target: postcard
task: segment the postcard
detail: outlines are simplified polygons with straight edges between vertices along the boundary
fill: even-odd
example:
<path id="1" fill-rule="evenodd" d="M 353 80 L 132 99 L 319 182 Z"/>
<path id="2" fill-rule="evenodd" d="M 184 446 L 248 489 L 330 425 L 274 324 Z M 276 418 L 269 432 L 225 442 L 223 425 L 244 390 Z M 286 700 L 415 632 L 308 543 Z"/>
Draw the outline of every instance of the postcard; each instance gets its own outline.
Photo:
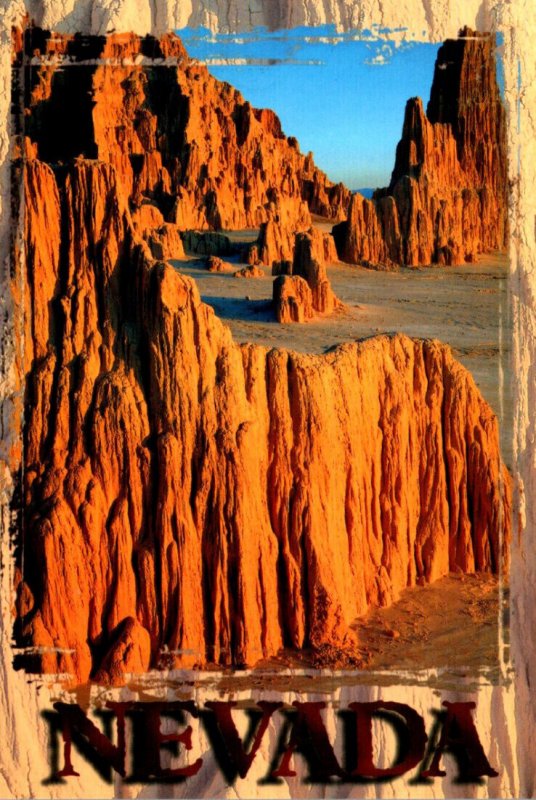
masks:
<path id="1" fill-rule="evenodd" d="M 149 20 L 145 9 L 127 0 L 116 9 L 95 7 L 87 20 L 59 9 L 14 9 L 6 19 L 6 141 L 4 171 L 3 405 L 2 696 L 4 724 L 0 796 L 27 798 L 515 797 L 533 796 L 531 674 L 531 405 L 532 301 L 526 220 L 528 87 L 515 8 L 446 20 L 436 3 L 422 30 L 418 11 L 403 25 L 396 5 L 356 19 L 348 3 L 311 15 L 296 4 L 207 10 L 202 3 Z"/>

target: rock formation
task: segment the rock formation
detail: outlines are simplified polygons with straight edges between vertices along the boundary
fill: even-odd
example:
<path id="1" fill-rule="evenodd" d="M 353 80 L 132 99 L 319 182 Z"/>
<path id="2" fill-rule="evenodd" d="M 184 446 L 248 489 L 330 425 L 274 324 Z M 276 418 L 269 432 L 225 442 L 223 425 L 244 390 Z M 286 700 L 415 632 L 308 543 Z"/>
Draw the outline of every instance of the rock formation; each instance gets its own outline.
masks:
<path id="1" fill-rule="evenodd" d="M 56 67 L 38 69 L 26 120 L 34 143 L 13 167 L 23 189 L 25 339 L 23 370 L 26 378 L 24 443 L 22 552 L 17 565 L 16 639 L 34 649 L 25 664 L 37 670 L 72 673 L 74 680 L 122 681 L 123 673 L 160 665 L 253 664 L 284 646 L 352 651 L 356 643 L 349 624 L 370 606 L 391 603 L 405 587 L 436 579 L 453 569 L 497 571 L 506 557 L 510 531 L 510 482 L 499 455 L 497 421 L 467 372 L 440 342 L 385 336 L 341 346 L 322 357 L 236 343 L 211 308 L 201 302 L 195 283 L 156 255 L 152 234 L 171 222 L 161 200 L 181 172 L 172 168 L 173 141 L 165 133 L 198 113 L 186 98 L 189 117 L 162 116 L 162 98 L 171 96 L 175 115 L 171 73 L 180 97 L 202 96 L 210 82 L 200 67 L 191 65 L 156 68 L 144 85 L 137 67 L 122 82 L 103 66 L 93 66 L 72 81 L 90 78 L 96 105 L 77 109 L 89 126 L 55 141 L 46 126 L 54 125 Z M 325 254 L 324 240 L 306 232 L 293 252 L 292 275 L 279 278 L 282 285 L 311 287 L 297 272 L 320 278 L 318 254 Z M 136 37 L 112 37 L 106 41 L 48 40 L 47 46 L 112 57 L 141 43 Z M 242 109 L 239 128 L 248 140 L 247 125 L 266 127 L 277 164 L 279 132 L 274 118 Z M 135 169 L 113 138 L 121 142 L 146 142 Z M 147 86 L 161 116 L 141 115 L 138 91 Z M 96 80 L 116 85 L 118 102 L 105 107 Z M 149 41 L 157 54 L 178 53 L 175 37 Z M 158 187 L 151 181 L 157 153 L 163 153 Z M 221 90 L 228 99 L 238 96 L 228 87 Z M 290 180 L 288 192 L 303 194 Z"/>
<path id="2" fill-rule="evenodd" d="M 37 667 L 46 671 L 70 672 L 83 682 L 90 674 L 115 678 L 123 653 L 136 671 L 158 663 L 162 647 L 175 652 L 174 664 L 251 664 L 285 645 L 348 647 L 352 641 L 349 623 L 370 605 L 391 603 L 407 585 L 436 579 L 450 570 L 498 570 L 508 540 L 510 496 L 508 477 L 500 461 L 496 420 L 468 373 L 442 344 L 394 336 L 345 345 L 324 356 L 310 356 L 233 343 L 230 332 L 201 301 L 194 282 L 152 257 L 146 244 L 135 238 L 128 210 L 117 191 L 113 166 L 81 161 L 57 170 L 34 159 L 24 165 L 27 302 L 24 565 L 20 576 L 18 642 L 44 648 Z"/>
<path id="3" fill-rule="evenodd" d="M 170 34 L 158 39 L 127 34 L 104 37 L 58 36 L 33 28 L 25 32 L 24 45 L 26 55 L 41 57 L 42 66 L 34 65 L 28 71 L 26 105 L 34 110 L 25 127 L 40 159 L 50 162 L 81 156 L 107 162 L 115 166 L 132 209 L 149 201 L 160 209 L 166 222 L 177 224 L 180 229 L 240 229 L 259 226 L 276 213 L 283 223 L 297 228 L 304 215 L 310 225 L 309 211 L 338 220 L 344 218 L 350 194 L 342 185 L 333 185 L 314 163 L 311 155 L 301 155 L 296 139 L 284 136 L 278 117 L 269 109 L 254 109 L 235 88 L 212 77 L 204 66 L 190 59 L 177 36 Z M 76 69 L 61 69 L 63 63 L 77 63 Z M 59 113 L 67 104 L 70 115 Z M 15 46 L 22 47 L 20 37 Z"/>
<path id="4" fill-rule="evenodd" d="M 146 237 L 152 254 L 154 258 L 161 260 L 177 259 L 183 257 L 185 254 L 182 240 L 176 226 L 170 223 L 164 223 L 163 225 L 146 233 Z"/>
<path id="5" fill-rule="evenodd" d="M 371 201 L 355 193 L 350 202 L 348 219 L 333 229 L 340 260 L 377 266 L 444 264 L 458 264 L 474 260 L 482 252 L 506 248 L 507 238 L 507 200 L 506 133 L 505 114 L 497 84 L 493 37 L 463 29 L 458 40 L 448 40 L 438 52 L 430 99 L 426 115 L 419 98 L 409 100 L 406 107 L 402 136 L 397 148 L 395 165 L 389 187 L 375 192 Z"/>
<path id="6" fill-rule="evenodd" d="M 234 272 L 234 277 L 241 278 L 251 279 L 252 278 L 260 278 L 264 277 L 264 272 L 259 266 L 250 265 Z"/>
<path id="7" fill-rule="evenodd" d="M 220 232 L 203 232 L 192 230 L 181 233 L 185 252 L 189 255 L 199 255 L 203 256 L 207 255 L 226 256 L 230 255 L 234 252 L 232 244 L 228 236 Z"/>
<path id="8" fill-rule="evenodd" d="M 209 256 L 206 261 L 206 269 L 210 272 L 227 272 L 231 268 L 231 264 L 227 263 L 217 256 Z"/>
<path id="9" fill-rule="evenodd" d="M 273 306 L 277 321 L 281 323 L 297 322 L 301 323 L 313 318 L 314 312 L 312 292 L 306 280 L 299 276 L 281 275 L 273 282 Z"/>
<path id="10" fill-rule="evenodd" d="M 341 305 L 334 294 L 327 276 L 325 262 L 331 259 L 336 260 L 333 240 L 329 234 L 325 235 L 314 228 L 307 232 L 296 235 L 292 274 L 303 277 L 311 288 L 313 308 L 322 313 L 331 313 L 335 307 Z"/>
<path id="11" fill-rule="evenodd" d="M 277 275 L 289 271 L 294 255 L 295 239 L 296 232 L 306 230 L 310 227 L 310 221 L 306 214 L 301 217 L 298 227 L 285 225 L 278 221 L 271 219 L 261 225 L 258 241 L 251 253 L 251 261 L 258 257 L 260 262 L 272 268 L 272 274 Z"/>
<path id="12" fill-rule="evenodd" d="M 273 297 L 276 316 L 279 322 L 302 322 L 312 317 L 315 312 L 328 314 L 342 305 L 333 292 L 327 276 L 325 260 L 336 260 L 333 238 L 329 235 L 311 227 L 309 231 L 295 235 L 293 250 L 293 261 L 276 263 L 275 270 L 281 277 L 274 282 Z"/>

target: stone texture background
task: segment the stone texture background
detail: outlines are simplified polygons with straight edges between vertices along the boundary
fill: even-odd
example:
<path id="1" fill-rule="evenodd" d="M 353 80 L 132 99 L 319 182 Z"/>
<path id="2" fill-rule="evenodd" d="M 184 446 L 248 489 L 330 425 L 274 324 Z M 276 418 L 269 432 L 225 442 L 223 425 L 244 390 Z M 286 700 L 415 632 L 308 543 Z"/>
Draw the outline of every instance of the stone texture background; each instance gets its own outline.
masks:
<path id="1" fill-rule="evenodd" d="M 260 25 L 280 27 L 334 23 L 341 28 L 406 27 L 398 36 L 436 41 L 455 35 L 462 25 L 502 32 L 508 114 L 511 194 L 511 263 L 510 294 L 514 315 L 515 402 L 516 528 L 512 550 L 510 654 L 514 671 L 513 681 L 498 687 L 481 687 L 473 692 L 441 692 L 441 699 L 473 699 L 477 702 L 476 723 L 490 761 L 500 768 L 500 776 L 481 787 L 453 785 L 449 777 L 434 783 L 434 797 L 533 797 L 536 792 L 536 752 L 531 742 L 536 728 L 536 710 L 531 702 L 531 686 L 536 685 L 536 647 L 533 643 L 536 615 L 533 588 L 536 584 L 536 413 L 536 239 L 536 62 L 532 45 L 536 27 L 536 7 L 532 0 L 504 0 L 500 3 L 474 0 L 331 0 L 26 0 L 3 0 L 0 10 L 0 246 L 2 285 L 0 289 L 0 396 L 1 400 L 0 489 L 2 537 L 0 692 L 0 717 L 4 731 L 0 759 L 0 797 L 159 797 L 223 796 L 274 797 L 274 787 L 258 787 L 255 780 L 267 769 L 267 751 L 260 753 L 251 776 L 231 789 L 225 787 L 209 753 L 202 729 L 194 729 L 194 754 L 205 753 L 206 763 L 195 781 L 173 787 L 122 787 L 104 783 L 77 757 L 81 777 L 63 785 L 42 785 L 49 772 L 47 727 L 41 715 L 63 691 L 58 687 L 44 686 L 12 670 L 9 515 L 8 504 L 12 488 L 11 469 L 18 463 L 21 410 L 20 388 L 13 367 L 13 349 L 19 324 L 17 292 L 10 292 L 7 247 L 9 239 L 9 114 L 10 69 L 9 26 L 27 12 L 41 25 L 61 30 L 101 33 L 114 29 L 159 32 L 188 24 L 235 32 Z M 390 687 L 364 687 L 337 690 L 330 700 L 345 705 L 353 700 L 391 699 L 410 704 L 430 719 L 429 712 L 440 700 L 430 687 L 435 676 L 425 676 L 414 686 L 402 674 Z M 351 797 L 427 797 L 431 787 L 413 786 L 400 779 L 392 784 L 352 787 Z M 278 796 L 318 796 L 318 788 L 298 783 L 279 787 Z M 325 789 L 325 797 L 348 797 L 348 787 Z M 327 713 L 329 726 L 336 724 L 332 705 Z M 166 698 L 166 689 L 154 687 L 153 694 Z M 237 694 L 236 699 L 256 696 L 250 692 Z M 194 698 L 201 703 L 205 697 L 202 692 Z M 388 742 L 382 741 L 379 749 L 388 749 Z"/>

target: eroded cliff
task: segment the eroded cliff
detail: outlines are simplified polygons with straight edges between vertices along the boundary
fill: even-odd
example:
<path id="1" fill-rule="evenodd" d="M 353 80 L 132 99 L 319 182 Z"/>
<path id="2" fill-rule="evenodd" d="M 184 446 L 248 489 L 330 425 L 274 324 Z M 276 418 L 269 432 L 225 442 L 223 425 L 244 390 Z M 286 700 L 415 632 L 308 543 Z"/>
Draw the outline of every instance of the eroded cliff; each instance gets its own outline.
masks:
<path id="1" fill-rule="evenodd" d="M 473 260 L 485 251 L 505 249 L 507 241 L 507 177 L 505 112 L 501 100 L 496 74 L 494 37 L 464 29 L 457 40 L 448 40 L 438 52 L 429 104 L 425 114 L 420 98 L 412 98 L 407 103 L 401 140 L 398 145 L 390 187 L 376 191 L 371 201 L 358 194 L 352 196 L 347 220 L 333 229 L 340 260 L 375 266 L 446 264 L 459 264 Z"/>
<path id="2" fill-rule="evenodd" d="M 284 136 L 279 119 L 272 110 L 253 108 L 235 88 L 212 77 L 204 66 L 189 58 L 178 37 L 170 34 L 158 39 L 127 34 L 102 37 L 62 36 L 31 28 L 13 42 L 18 60 L 35 58 L 33 65 L 26 67 L 26 133 L 35 145 L 37 157 L 51 163 L 79 156 L 98 159 L 113 165 L 132 209 L 150 202 L 160 210 L 165 220 L 178 225 L 181 230 L 210 228 L 239 229 L 258 226 L 273 217 L 295 230 L 311 225 L 310 212 L 342 220 L 351 195 L 341 184 L 333 184 L 315 165 L 311 154 L 301 155 L 296 139 Z M 61 113 L 67 105 L 70 113 Z"/>
<path id="3" fill-rule="evenodd" d="M 152 256 L 146 244 L 136 239 L 128 210 L 116 186 L 114 166 L 84 160 L 55 170 L 35 159 L 24 166 L 27 305 L 24 556 L 18 588 L 18 642 L 42 649 L 37 668 L 119 681 L 123 671 L 138 671 L 162 662 L 174 664 L 252 664 L 284 645 L 353 649 L 351 621 L 371 604 L 388 604 L 408 585 L 435 579 L 453 569 L 497 571 L 509 536 L 510 485 L 499 456 L 496 420 L 468 373 L 441 343 L 385 336 L 341 347 L 321 357 L 235 344 L 229 331 L 200 300 L 194 283 Z"/>
<path id="4" fill-rule="evenodd" d="M 258 251 L 267 265 L 284 254 L 292 260 L 295 234 L 312 228 L 312 212 L 337 221 L 346 215 L 351 193 L 341 184 L 333 184 L 315 165 L 311 154 L 303 155 L 295 138 L 284 136 L 278 116 L 269 109 L 254 109 L 234 88 L 213 78 L 205 67 L 189 58 L 179 38 L 171 34 L 158 39 L 127 34 L 107 37 L 62 36 L 30 27 L 22 34 L 16 30 L 13 39 L 15 65 L 23 72 L 24 148 L 29 155 L 57 165 L 75 158 L 97 159 L 115 167 L 118 189 L 129 206 L 135 227 L 147 239 L 156 258 L 180 257 L 183 252 L 178 234 L 202 230 L 261 228 Z M 311 283 L 314 312 L 330 309 L 332 302 L 316 303 L 317 287 Z"/>
<path id="5" fill-rule="evenodd" d="M 132 66 L 136 92 L 121 86 L 119 105 L 100 110 L 94 80 L 113 80 L 101 63 L 76 67 L 91 76 L 91 102 L 75 148 L 73 135 L 53 141 L 53 81 L 66 81 L 69 70 L 38 68 L 27 110 L 28 134 L 14 169 L 23 186 L 25 340 L 23 369 L 26 376 L 22 548 L 17 571 L 16 640 L 34 649 L 25 662 L 42 671 L 70 673 L 77 680 L 121 681 L 123 674 L 158 666 L 252 664 L 286 646 L 354 655 L 356 644 L 350 623 L 370 606 L 390 604 L 404 587 L 434 580 L 452 570 L 498 571 L 506 556 L 510 532 L 510 481 L 500 459 L 496 419 L 467 372 L 440 342 L 384 336 L 340 347 L 322 357 L 235 343 L 229 331 L 200 300 L 195 284 L 164 261 L 183 246 L 168 215 L 176 211 L 161 185 L 168 180 L 158 166 L 156 183 L 135 183 L 144 170 L 153 134 L 167 158 L 172 147 L 154 127 L 178 125 L 176 116 L 162 123 L 141 114 L 137 99 L 144 72 Z M 301 233 L 293 253 L 292 277 L 316 285 L 321 300 L 326 239 L 319 234 Z M 297 179 L 283 188 L 277 208 L 303 208 L 303 188 Z M 118 48 L 148 40 L 116 37 L 83 45 L 112 58 Z M 136 119 L 138 141 L 149 142 L 138 162 L 118 145 L 133 140 Z M 167 66 L 152 76 L 154 92 L 169 90 Z M 175 38 L 163 38 L 156 55 L 178 47 Z M 198 200 L 190 195 L 187 206 L 198 213 Z"/>

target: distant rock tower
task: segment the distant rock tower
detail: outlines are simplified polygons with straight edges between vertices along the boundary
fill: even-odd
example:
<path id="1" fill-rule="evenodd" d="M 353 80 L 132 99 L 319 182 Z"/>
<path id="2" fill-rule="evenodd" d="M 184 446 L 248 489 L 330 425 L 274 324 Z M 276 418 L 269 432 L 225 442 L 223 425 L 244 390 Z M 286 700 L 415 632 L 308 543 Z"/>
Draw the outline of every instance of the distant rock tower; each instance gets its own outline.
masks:
<path id="1" fill-rule="evenodd" d="M 457 40 L 447 40 L 438 52 L 430 99 L 426 115 L 419 97 L 407 101 L 401 141 L 397 147 L 395 164 L 389 187 L 375 192 L 372 201 L 357 194 L 351 200 L 348 219 L 334 228 L 334 233 L 339 257 L 346 262 L 389 266 L 394 265 L 459 264 L 474 260 L 482 252 L 505 249 L 507 241 L 507 172 L 505 111 L 500 97 L 494 53 L 495 38 L 488 34 L 476 34 L 465 27 Z"/>

